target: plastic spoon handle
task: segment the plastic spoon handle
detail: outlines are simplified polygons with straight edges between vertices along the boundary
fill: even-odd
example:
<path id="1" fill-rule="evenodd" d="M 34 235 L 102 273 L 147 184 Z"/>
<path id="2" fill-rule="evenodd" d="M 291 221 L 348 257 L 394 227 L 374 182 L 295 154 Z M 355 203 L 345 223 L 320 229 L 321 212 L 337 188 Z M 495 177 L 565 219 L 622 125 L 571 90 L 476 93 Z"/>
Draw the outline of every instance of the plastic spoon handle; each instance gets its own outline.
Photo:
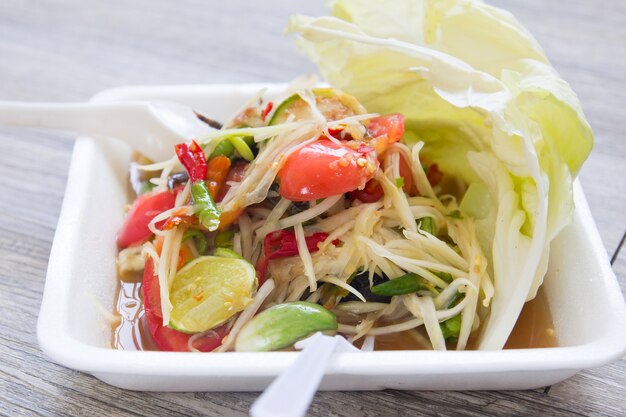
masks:
<path id="1" fill-rule="evenodd" d="M 302 350 L 296 361 L 271 384 L 252 406 L 249 414 L 253 417 L 295 417 L 304 416 L 316 392 L 330 358 L 339 342 L 337 338 L 320 335 Z"/>
<path id="2" fill-rule="evenodd" d="M 120 129 L 120 125 L 124 126 L 130 117 L 136 118 L 138 110 L 143 110 L 146 106 L 142 106 L 135 103 L 45 103 L 11 102 L 0 101 L 0 124 L 14 126 L 66 130 L 81 134 L 96 134 L 114 136 Z"/>
<path id="3" fill-rule="evenodd" d="M 173 155 L 173 144 L 183 139 L 155 114 L 153 109 L 147 102 L 91 103 L 37 103 L 0 101 L 0 124 L 11 126 L 51 129 L 66 131 L 99 139 L 117 138 L 127 143 L 132 147 L 139 150 L 152 159 L 160 160 Z"/>

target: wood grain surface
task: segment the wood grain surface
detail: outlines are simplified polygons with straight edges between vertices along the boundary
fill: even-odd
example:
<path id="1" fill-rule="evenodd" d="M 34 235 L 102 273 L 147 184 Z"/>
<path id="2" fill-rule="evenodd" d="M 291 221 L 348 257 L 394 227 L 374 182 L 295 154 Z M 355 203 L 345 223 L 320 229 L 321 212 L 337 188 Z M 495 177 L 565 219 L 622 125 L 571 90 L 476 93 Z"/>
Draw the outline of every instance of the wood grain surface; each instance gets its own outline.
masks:
<path id="1" fill-rule="evenodd" d="M 297 12 L 315 15 L 327 14 L 322 1 L 278 1 L 110 0 L 105 2 L 72 0 L 1 0 L 0 5 L 0 100 L 64 101 L 85 100 L 100 90 L 121 85 L 285 81 L 316 69 L 294 49 L 291 38 L 282 35 L 288 16 Z M 70 136 L 0 127 L 0 415 L 69 415 L 73 416 L 172 415 L 246 415 L 256 393 L 147 393 L 126 391 L 111 387 L 88 375 L 63 368 L 49 361 L 38 348 L 35 331 L 48 258 L 63 197 L 73 142 Z M 626 55 L 626 3 L 622 0 L 519 1 L 501 0 L 493 2 L 512 11 L 537 37 L 557 69 L 578 93 L 596 136 L 596 147 L 580 176 L 608 253 L 612 256 L 626 228 Z M 626 360 L 622 359 L 610 365 L 583 372 L 552 387 L 550 391 L 476 392 L 329 392 L 317 394 L 309 413 L 314 416 L 440 415 L 444 416 L 513 415 L 626 415 Z M 622 289 L 626 293 L 626 252 L 613 263 Z"/>

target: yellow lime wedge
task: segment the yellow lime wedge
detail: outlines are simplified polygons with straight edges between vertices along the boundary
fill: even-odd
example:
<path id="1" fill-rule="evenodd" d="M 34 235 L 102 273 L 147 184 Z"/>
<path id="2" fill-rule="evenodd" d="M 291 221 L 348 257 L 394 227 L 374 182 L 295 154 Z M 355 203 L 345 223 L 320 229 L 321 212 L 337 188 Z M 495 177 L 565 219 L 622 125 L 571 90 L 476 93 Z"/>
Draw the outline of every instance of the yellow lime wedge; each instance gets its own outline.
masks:
<path id="1" fill-rule="evenodd" d="M 256 273 L 254 267 L 248 262 L 242 259 L 231 257 L 209 256 L 202 256 L 185 265 L 175 276 L 170 291 L 170 298 L 173 308 L 171 312 L 170 327 L 181 332 L 194 333 L 206 331 L 223 323 L 235 314 L 243 310 L 252 300 L 251 296 L 256 287 Z"/>

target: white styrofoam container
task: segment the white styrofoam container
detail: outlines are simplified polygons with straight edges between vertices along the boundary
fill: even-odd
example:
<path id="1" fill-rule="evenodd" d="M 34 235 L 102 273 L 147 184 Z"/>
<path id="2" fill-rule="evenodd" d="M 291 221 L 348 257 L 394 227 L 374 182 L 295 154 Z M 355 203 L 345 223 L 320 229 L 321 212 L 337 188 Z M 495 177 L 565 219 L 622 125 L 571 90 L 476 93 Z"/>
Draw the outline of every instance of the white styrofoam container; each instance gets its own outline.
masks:
<path id="1" fill-rule="evenodd" d="M 103 319 L 103 308 L 112 312 L 116 285 L 116 233 L 123 220 L 123 207 L 126 202 L 127 172 L 131 151 L 125 144 L 114 141 L 104 144 L 80 137 L 75 144 L 64 202 L 52 248 L 37 332 L 41 349 L 55 361 L 67 367 L 92 374 L 106 383 L 127 389 L 166 391 L 244 391 L 261 390 L 275 377 L 295 360 L 297 353 L 291 352 L 206 354 L 202 353 L 149 352 L 120 351 L 105 347 L 111 339 L 111 329 Z M 573 221 L 553 243 L 549 269 L 544 285 L 559 341 L 559 348 L 488 351 L 439 352 L 431 351 L 390 351 L 335 354 L 321 384 L 321 390 L 377 390 L 386 388 L 432 390 L 527 389 L 549 385 L 570 377 L 580 370 L 603 365 L 626 354 L 626 305 L 578 181 L 575 185 L 576 212 Z M 246 84 L 166 87 L 133 87 L 109 90 L 94 97 L 97 102 L 137 99 L 177 101 L 188 104 L 218 120 L 227 118 L 263 86 Z M 281 85 L 272 85 L 269 93 L 280 91 Z"/>

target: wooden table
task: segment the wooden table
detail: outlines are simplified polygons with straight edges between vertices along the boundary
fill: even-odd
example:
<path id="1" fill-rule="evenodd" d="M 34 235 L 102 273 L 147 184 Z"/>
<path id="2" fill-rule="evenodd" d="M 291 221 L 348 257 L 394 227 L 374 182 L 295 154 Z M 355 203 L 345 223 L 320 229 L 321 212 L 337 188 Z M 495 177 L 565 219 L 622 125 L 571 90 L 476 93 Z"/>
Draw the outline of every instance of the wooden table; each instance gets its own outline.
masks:
<path id="1" fill-rule="evenodd" d="M 291 39 L 282 36 L 287 17 L 296 12 L 314 15 L 327 14 L 321 2 L 220 1 L 180 0 L 95 1 L 5 0 L 0 5 L 0 99 L 52 101 L 85 100 L 102 89 L 124 85 L 286 81 L 316 69 L 294 50 Z M 0 415 L 245 415 L 257 393 L 148 393 L 124 391 L 107 385 L 92 377 L 51 363 L 38 348 L 35 331 L 49 253 L 62 201 L 73 141 L 69 135 L 0 128 L 0 367 Z M 626 228 L 626 123 L 624 117 L 626 106 L 626 3 L 620 0 L 554 2 L 499 0 L 495 3 L 512 11 L 535 34 L 558 70 L 577 92 L 596 135 L 596 147 L 580 176 L 608 253 L 613 255 Z M 583 373 L 552 387 L 548 394 L 542 390 L 515 392 L 330 392 L 317 394 L 309 414 L 322 416 L 403 415 L 499 415 L 503 414 L 588 415 L 624 415 L 626 411 L 626 359 Z M 626 289 L 626 252 L 613 263 L 624 293 Z"/>

